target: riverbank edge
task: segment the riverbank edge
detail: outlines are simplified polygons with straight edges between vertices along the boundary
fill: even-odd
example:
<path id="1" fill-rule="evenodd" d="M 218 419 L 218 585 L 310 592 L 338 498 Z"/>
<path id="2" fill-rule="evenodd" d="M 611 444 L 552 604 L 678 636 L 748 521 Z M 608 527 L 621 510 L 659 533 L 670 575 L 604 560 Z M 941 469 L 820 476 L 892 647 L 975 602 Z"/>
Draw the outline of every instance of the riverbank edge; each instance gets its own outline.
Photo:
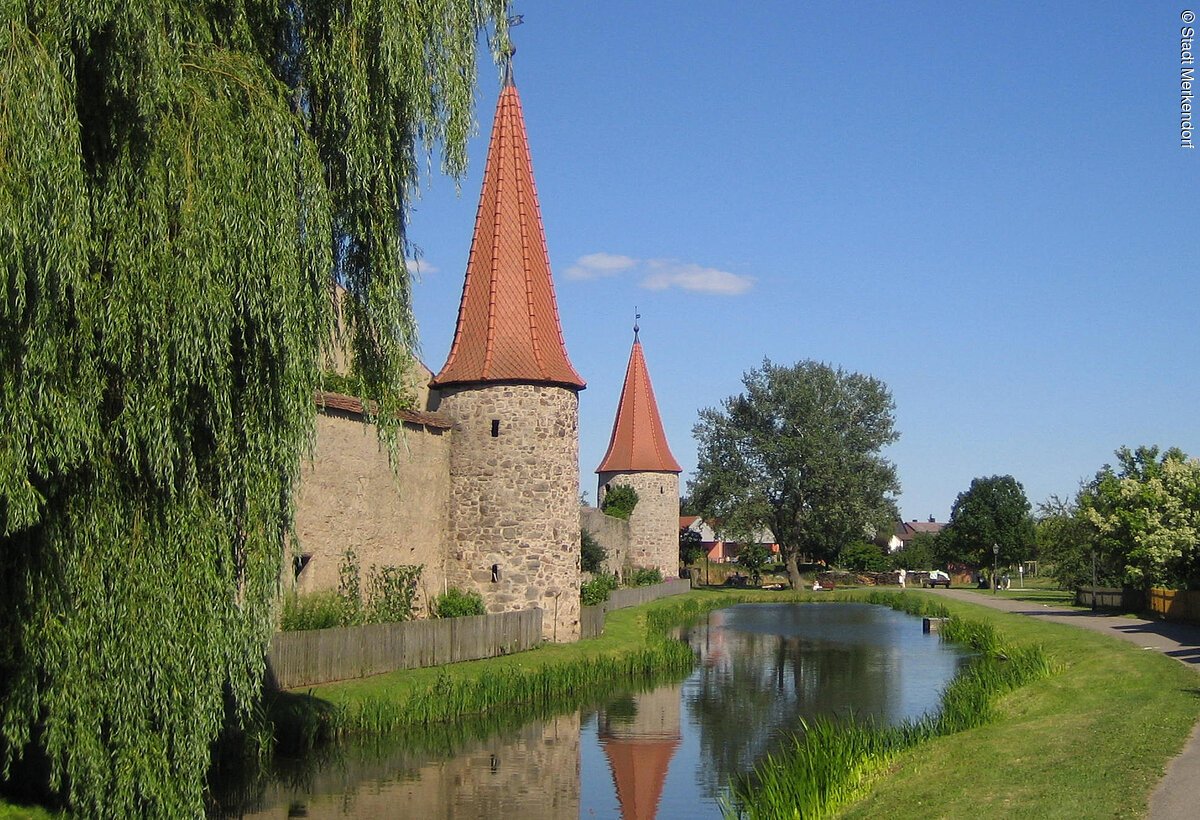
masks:
<path id="1" fill-rule="evenodd" d="M 1041 645 L 1057 673 L 1004 694 L 996 703 L 997 719 L 983 726 L 932 739 L 894 755 L 881 772 L 874 773 L 836 815 L 847 818 L 996 817 L 1079 818 L 1146 817 L 1150 796 L 1188 737 L 1197 717 L 1200 695 L 1195 672 L 1170 657 L 1106 635 L 967 602 L 942 598 L 935 593 L 918 593 L 937 596 L 953 614 L 995 624 L 1008 644 L 1023 647 Z"/>
<path id="2" fill-rule="evenodd" d="M 898 754 L 934 739 L 988 724 L 997 718 L 996 704 L 1003 695 L 1058 671 L 1040 645 L 1015 646 L 991 622 L 965 618 L 930 597 L 899 592 L 871 591 L 859 599 L 915 616 L 942 620 L 941 639 L 973 649 L 978 655 L 954 677 L 940 697 L 937 709 L 924 717 L 894 726 L 879 726 L 869 720 L 820 718 L 806 724 L 804 734 L 796 735 L 791 743 L 759 762 L 750 773 L 734 781 L 726 814 L 733 817 L 770 818 L 795 815 L 812 818 L 832 816 L 864 795 L 874 782 L 884 775 Z"/>
<path id="3" fill-rule="evenodd" d="M 1170 759 L 1181 749 L 1195 716 L 1196 691 L 1192 673 L 1168 658 L 1132 650 L 1106 636 L 1082 635 L 1073 627 L 1042 623 L 965 602 L 943 601 L 952 614 L 997 625 L 1007 646 L 1045 645 L 1050 660 L 1062 672 L 1002 696 L 996 705 L 1000 718 L 989 725 L 924 742 L 917 749 L 900 752 L 868 774 L 841 810 L 849 816 L 874 816 L 882 812 L 895 816 L 928 817 L 931 810 L 946 817 L 958 813 L 985 816 L 1080 816 L 1079 807 L 1097 793 L 1105 798 L 1096 816 L 1143 816 L 1150 794 Z M 862 588 L 829 593 L 702 590 L 613 614 L 604 636 L 573 644 L 548 646 L 522 654 L 430 670 L 419 670 L 315 688 L 310 695 L 342 708 L 371 712 L 362 706 L 377 698 L 405 698 L 412 690 L 431 687 L 443 676 L 471 679 L 491 665 L 551 666 L 572 658 L 618 654 L 641 648 L 665 635 L 665 628 L 722 607 L 741 603 L 865 601 L 876 595 L 935 600 L 936 593 L 912 590 L 903 593 Z M 1136 673 L 1124 676 L 1124 688 L 1145 697 L 1105 704 L 1102 693 L 1111 687 L 1112 668 L 1099 677 L 1089 666 L 1096 663 Z M 1054 712 L 1034 708 L 1044 690 L 1089 691 L 1096 697 L 1069 698 Z M 1129 761 L 1130 749 L 1112 741 L 1114 728 L 1140 723 L 1146 730 L 1132 739 L 1137 759 Z M 1058 771 L 1078 773 L 1091 769 L 1104 772 L 1102 784 L 1082 776 L 1088 786 L 1063 789 Z M 618 677 L 595 681 L 598 690 L 637 683 Z M 1097 762 L 1092 753 L 1104 748 L 1110 760 Z M 568 693 L 560 705 L 572 705 L 579 700 Z M 1024 737 L 1012 737 L 1012 726 L 1021 725 Z M 1069 749 L 1057 736 L 1070 733 Z M 1015 806 L 1009 796 L 1021 794 L 1021 806 Z M 956 811 L 942 812 L 943 804 L 958 807 Z M 350 733 L 370 730 L 366 724 Z"/>

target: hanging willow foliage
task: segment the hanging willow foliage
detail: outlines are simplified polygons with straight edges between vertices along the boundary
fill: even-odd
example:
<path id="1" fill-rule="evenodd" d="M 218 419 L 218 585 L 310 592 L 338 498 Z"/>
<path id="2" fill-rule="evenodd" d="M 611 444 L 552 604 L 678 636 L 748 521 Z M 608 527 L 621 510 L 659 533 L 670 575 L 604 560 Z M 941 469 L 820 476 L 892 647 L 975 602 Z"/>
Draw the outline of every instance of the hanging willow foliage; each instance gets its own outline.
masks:
<path id="1" fill-rule="evenodd" d="M 505 45 L 505 0 L 318 2 L 66 0 L 0 1 L 0 610 L 0 775 L 33 748 L 50 762 L 50 784 L 79 815 L 198 815 L 210 746 L 228 712 L 245 716 L 258 695 L 299 459 L 312 441 L 314 388 L 335 326 L 334 281 L 345 284 L 348 331 L 367 389 L 381 400 L 381 420 L 403 400 L 400 377 L 415 340 L 404 255 L 404 215 L 428 150 L 440 143 L 447 172 L 463 170 L 480 33 L 490 29 L 496 50 Z"/>

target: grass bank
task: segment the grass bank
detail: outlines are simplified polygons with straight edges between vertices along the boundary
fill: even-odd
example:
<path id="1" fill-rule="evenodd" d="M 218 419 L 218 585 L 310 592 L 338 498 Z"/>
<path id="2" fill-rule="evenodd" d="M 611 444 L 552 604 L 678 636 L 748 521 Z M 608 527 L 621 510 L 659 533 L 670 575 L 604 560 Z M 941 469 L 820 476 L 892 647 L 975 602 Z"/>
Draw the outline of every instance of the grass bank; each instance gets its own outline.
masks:
<path id="1" fill-rule="evenodd" d="M 812 818 L 830 816 L 860 796 L 874 779 L 880 777 L 899 753 L 939 737 L 982 726 L 996 718 L 996 701 L 1004 694 L 1052 674 L 1053 668 L 1041 646 L 1009 646 L 992 622 L 971 620 L 953 614 L 939 601 L 920 595 L 875 592 L 863 596 L 867 602 L 886 605 L 913 615 L 946 618 L 941 629 L 942 638 L 973 648 L 982 654 L 951 682 L 943 694 L 939 710 L 930 716 L 896 726 L 878 726 L 869 721 L 820 719 L 805 727 L 791 745 L 759 762 L 751 773 L 734 784 L 731 815 L 750 818 L 803 817 Z"/>
<path id="2" fill-rule="evenodd" d="M 992 624 L 1008 645 L 1019 647 L 1040 645 L 1057 673 L 1007 692 L 994 702 L 994 718 L 989 723 L 928 741 L 894 755 L 863 798 L 841 813 L 843 817 L 1091 818 L 1144 817 L 1150 794 L 1168 763 L 1182 747 L 1200 710 L 1200 680 L 1194 671 L 1168 657 L 1101 634 L 945 599 L 949 612 L 972 621 Z"/>
<path id="3" fill-rule="evenodd" d="M 282 693 L 269 697 L 267 706 L 281 751 L 297 753 L 334 737 L 364 733 L 382 733 L 415 726 L 441 724 L 498 710 L 534 715 L 601 698 L 615 688 L 627 688 L 685 676 L 695 663 L 693 653 L 685 644 L 667 637 L 671 628 L 704 612 L 741 601 L 780 600 L 779 594 L 745 591 L 735 593 L 695 592 L 609 613 L 603 636 L 571 644 L 549 644 L 528 652 L 434 668 L 401 671 L 311 688 L 305 693 Z"/>

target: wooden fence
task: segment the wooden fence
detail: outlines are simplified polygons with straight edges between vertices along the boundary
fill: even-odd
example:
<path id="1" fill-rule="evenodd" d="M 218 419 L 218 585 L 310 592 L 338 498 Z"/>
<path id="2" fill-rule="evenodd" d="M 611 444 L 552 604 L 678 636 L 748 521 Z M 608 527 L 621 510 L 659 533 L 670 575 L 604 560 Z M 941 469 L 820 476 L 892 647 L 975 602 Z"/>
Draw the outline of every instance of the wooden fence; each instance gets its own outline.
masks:
<path id="1" fill-rule="evenodd" d="M 607 601 L 599 605 L 581 607 L 581 639 L 597 637 L 603 634 L 604 623 L 607 612 L 628 607 L 645 604 L 663 597 L 683 594 L 691 590 L 691 583 L 689 579 L 673 579 L 656 585 L 640 587 L 624 588 L 614 590 Z"/>
<path id="2" fill-rule="evenodd" d="M 537 647 L 542 641 L 542 609 L 529 609 L 524 611 L 478 616 L 280 633 L 273 636 L 268 656 L 268 683 L 276 688 L 287 689 L 375 675 L 400 669 L 425 667 L 508 654 Z"/>
<path id="3" fill-rule="evenodd" d="M 1200 622 L 1200 592 L 1194 591 L 1183 591 L 1153 588 L 1149 591 L 1149 609 L 1167 620 Z"/>
<path id="4" fill-rule="evenodd" d="M 1144 596 L 1140 590 L 1133 589 L 1080 587 L 1075 592 L 1075 603 L 1080 606 L 1095 606 L 1099 608 L 1116 609 L 1125 611 L 1138 612 L 1144 609 Z"/>
<path id="5" fill-rule="evenodd" d="M 1188 591 L 1152 588 L 1146 593 L 1136 589 L 1095 588 L 1095 606 L 1108 609 L 1115 609 L 1127 612 L 1149 612 L 1169 621 L 1187 621 L 1200 624 L 1200 591 Z M 1091 606 L 1093 602 L 1093 587 L 1084 587 L 1076 590 L 1075 603 L 1081 606 Z"/>

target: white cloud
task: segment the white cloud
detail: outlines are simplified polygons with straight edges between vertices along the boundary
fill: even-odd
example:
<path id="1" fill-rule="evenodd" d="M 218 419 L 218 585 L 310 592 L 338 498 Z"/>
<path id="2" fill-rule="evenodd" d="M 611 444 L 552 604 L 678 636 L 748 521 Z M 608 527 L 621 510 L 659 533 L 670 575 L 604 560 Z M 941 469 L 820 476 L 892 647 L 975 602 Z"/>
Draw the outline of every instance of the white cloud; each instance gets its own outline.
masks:
<path id="1" fill-rule="evenodd" d="M 622 255 L 603 253 L 595 253 L 580 257 L 565 273 L 567 278 L 580 280 L 611 276 L 634 267 L 638 264 L 638 260 Z"/>
<path id="2" fill-rule="evenodd" d="M 753 286 L 754 279 L 714 268 L 706 267 L 693 263 L 685 263 L 672 260 L 648 260 L 647 265 L 651 272 L 641 283 L 642 287 L 652 290 L 664 290 L 673 287 L 688 291 L 718 295 L 741 295 Z"/>
<path id="3" fill-rule="evenodd" d="M 438 272 L 439 268 L 431 264 L 427 261 L 423 259 L 406 258 L 405 263 L 408 270 L 418 275 L 433 274 Z"/>

